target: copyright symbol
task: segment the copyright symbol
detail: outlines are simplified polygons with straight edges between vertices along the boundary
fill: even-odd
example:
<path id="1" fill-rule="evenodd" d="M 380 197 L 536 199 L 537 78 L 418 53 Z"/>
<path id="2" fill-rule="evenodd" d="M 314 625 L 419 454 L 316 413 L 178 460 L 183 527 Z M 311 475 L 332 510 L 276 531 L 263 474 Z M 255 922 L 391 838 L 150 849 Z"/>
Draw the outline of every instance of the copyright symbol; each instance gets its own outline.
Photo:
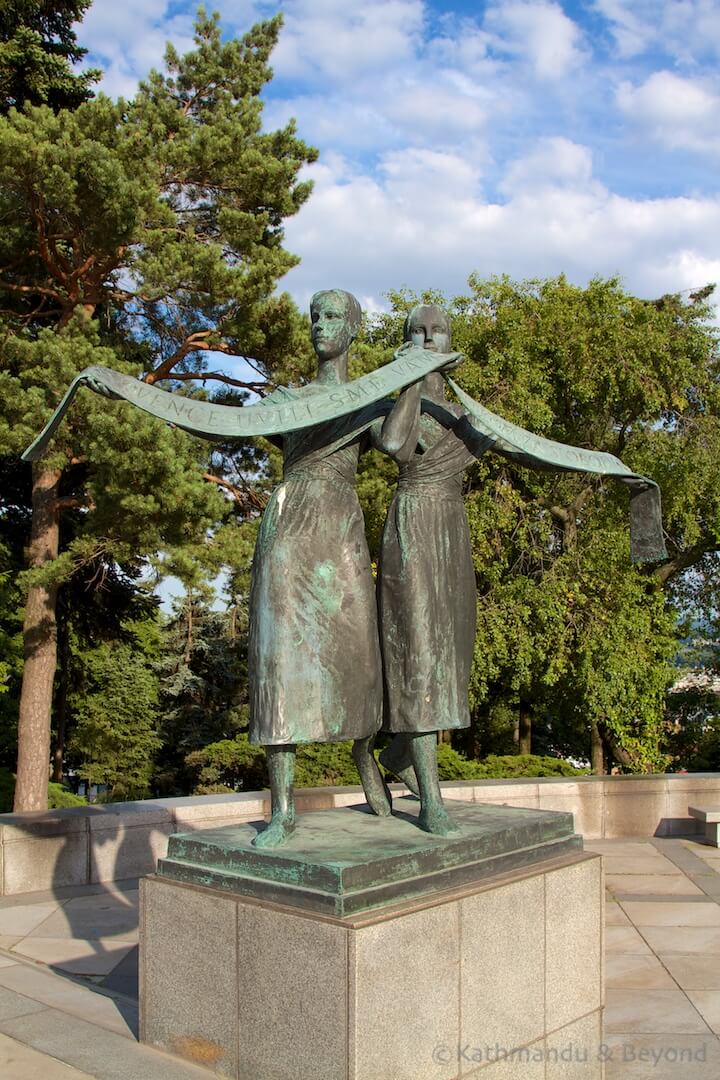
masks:
<path id="1" fill-rule="evenodd" d="M 449 1047 L 445 1044 L 437 1044 L 433 1051 L 433 1061 L 438 1064 L 446 1065 L 450 1063 L 452 1054 Z"/>

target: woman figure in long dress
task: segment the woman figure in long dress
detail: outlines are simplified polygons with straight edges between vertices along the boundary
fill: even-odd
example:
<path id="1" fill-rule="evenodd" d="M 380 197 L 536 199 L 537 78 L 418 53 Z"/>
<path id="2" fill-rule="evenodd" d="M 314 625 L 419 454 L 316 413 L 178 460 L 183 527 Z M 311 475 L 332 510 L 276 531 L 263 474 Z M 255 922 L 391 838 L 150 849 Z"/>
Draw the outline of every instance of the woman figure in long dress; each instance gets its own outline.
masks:
<path id="1" fill-rule="evenodd" d="M 250 740 L 266 748 L 271 791 L 272 818 L 269 827 L 255 838 L 256 847 L 280 845 L 294 829 L 295 813 L 292 792 L 296 744 L 305 742 L 354 740 L 353 754 L 371 810 L 384 817 L 391 812 L 387 791 L 371 750 L 381 724 L 383 691 L 375 593 L 362 513 L 354 487 L 358 459 L 365 436 L 357 427 L 357 420 L 347 417 L 283 435 L 284 481 L 274 490 L 261 522 L 254 558 L 250 603 L 249 660 Z M 299 400 L 348 381 L 347 352 L 360 327 L 361 309 L 356 298 L 340 289 L 316 293 L 311 302 L 311 334 L 318 361 L 317 380 L 299 389 L 280 388 L 264 400 L 269 404 Z M 383 425 L 386 436 L 402 443 L 415 415 L 413 401 L 398 401 Z"/>
<path id="2" fill-rule="evenodd" d="M 444 808 L 438 780 L 436 753 L 437 731 L 469 726 L 468 688 L 476 625 L 476 588 L 468 525 L 462 494 L 463 472 L 475 457 L 455 431 L 438 423 L 427 411 L 420 412 L 421 397 L 460 417 L 464 410 L 445 401 L 443 374 L 435 371 L 402 393 L 416 418 L 403 446 L 392 444 L 383 431 L 379 446 L 398 460 L 400 468 L 396 492 L 387 515 L 378 564 L 378 602 L 385 691 L 384 729 L 396 734 L 394 740 L 380 756 L 381 763 L 421 796 L 420 825 L 427 831 L 445 836 L 458 830 Z M 450 326 L 448 316 L 436 305 L 421 305 L 412 309 L 405 322 L 404 340 L 433 351 L 450 353 Z"/>

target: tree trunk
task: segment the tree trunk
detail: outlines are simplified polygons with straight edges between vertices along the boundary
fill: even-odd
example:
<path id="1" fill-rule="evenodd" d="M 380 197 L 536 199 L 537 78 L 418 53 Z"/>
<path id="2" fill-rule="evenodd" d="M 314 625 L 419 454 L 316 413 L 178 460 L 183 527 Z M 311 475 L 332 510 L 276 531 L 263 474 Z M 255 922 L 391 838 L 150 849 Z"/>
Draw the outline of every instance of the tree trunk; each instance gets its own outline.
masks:
<path id="1" fill-rule="evenodd" d="M 518 710 L 518 750 L 519 754 L 531 754 L 532 729 L 531 713 L 529 708 L 525 704 L 521 703 Z"/>
<path id="2" fill-rule="evenodd" d="M 611 758 L 621 765 L 635 772 L 634 761 L 630 755 L 620 744 L 614 734 L 601 725 L 600 729 L 606 756 L 609 760 Z"/>
<path id="3" fill-rule="evenodd" d="M 57 587 L 33 586 L 29 590 L 25 608 L 24 628 L 24 666 L 19 710 L 17 775 L 14 803 L 15 813 L 47 809 L 52 699 L 57 657 L 57 634 L 56 615 Z M 59 544 L 59 513 L 57 501 L 61 470 L 48 470 L 39 465 L 33 467 L 32 522 L 28 559 L 29 568 L 40 567 L 57 557 Z"/>
<path id="4" fill-rule="evenodd" d="M 591 723 L 591 772 L 596 775 L 605 775 L 607 770 L 604 744 L 602 736 L 596 723 Z"/>
<path id="5" fill-rule="evenodd" d="M 69 636 L 67 622 L 67 617 L 58 619 L 58 680 L 56 690 L 54 714 L 55 718 L 56 737 L 52 755 L 52 782 L 62 784 L 64 777 L 63 773 L 69 672 Z"/>

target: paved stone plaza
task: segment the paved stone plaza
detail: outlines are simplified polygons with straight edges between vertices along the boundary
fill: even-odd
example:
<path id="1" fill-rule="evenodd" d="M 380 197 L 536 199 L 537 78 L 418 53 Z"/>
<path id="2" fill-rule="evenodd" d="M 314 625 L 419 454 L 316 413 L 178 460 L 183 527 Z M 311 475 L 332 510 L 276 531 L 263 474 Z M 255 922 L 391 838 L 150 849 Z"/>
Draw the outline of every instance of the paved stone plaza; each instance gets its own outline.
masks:
<path id="1" fill-rule="evenodd" d="M 137 1044 L 137 881 L 71 888 L 0 899 L 0 1074 L 4 1080 L 75 1080 L 86 1075 L 107 1080 L 176 1080 L 209 1077 L 211 1073 Z M 606 912 L 606 1001 L 604 1047 L 607 1080 L 687 1080 L 718 1080 L 720 1065 L 720 852 L 693 839 L 588 840 L 586 847 L 604 856 L 608 900 Z M 580 1064 L 547 1062 L 546 1080 L 580 1080 L 586 1070 Z M 524 1065 L 507 1078 L 522 1080 Z"/>

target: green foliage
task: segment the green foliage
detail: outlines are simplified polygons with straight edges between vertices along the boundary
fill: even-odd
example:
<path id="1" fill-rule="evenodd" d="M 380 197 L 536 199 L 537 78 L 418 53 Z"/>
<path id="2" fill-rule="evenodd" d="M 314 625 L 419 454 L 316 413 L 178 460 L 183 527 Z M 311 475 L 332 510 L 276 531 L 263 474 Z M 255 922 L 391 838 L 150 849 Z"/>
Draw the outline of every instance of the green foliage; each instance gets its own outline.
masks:
<path id="1" fill-rule="evenodd" d="M 209 794 L 221 791 L 261 790 L 268 787 L 268 779 L 264 749 L 250 744 L 246 732 L 231 739 L 221 740 L 187 754 L 185 761 L 189 774 L 195 772 L 194 794 Z"/>
<path id="2" fill-rule="evenodd" d="M 685 302 L 673 295 L 651 302 L 628 295 L 616 279 L 591 281 L 585 289 L 570 285 L 565 278 L 523 282 L 471 277 L 468 295 L 450 301 L 454 345 L 469 357 L 456 378 L 471 395 L 502 416 L 534 432 L 562 442 L 609 452 L 661 483 L 670 559 L 662 567 L 631 567 L 630 562 L 625 488 L 596 477 L 531 472 L 490 453 L 467 471 L 466 499 L 478 588 L 478 627 L 470 691 L 476 727 L 469 744 L 473 754 L 507 746 L 510 725 L 492 710 L 528 711 L 541 742 L 558 754 L 589 755 L 591 724 L 598 727 L 610 758 L 635 771 L 662 769 L 666 765 L 664 701 L 682 628 L 678 613 L 700 602 L 705 612 L 719 609 L 720 498 L 712 464 L 720 452 L 718 337 L 705 296 Z M 380 358 L 400 339 L 402 316 L 417 300 L 445 302 L 441 296 L 391 293 L 392 312 L 375 319 L 366 336 Z"/>
<path id="3" fill-rule="evenodd" d="M 156 783 L 165 792 L 183 792 L 190 782 L 185 772 L 185 763 L 192 752 L 208 745 L 232 745 L 232 737 L 247 725 L 247 613 L 241 608 L 233 608 L 227 612 L 214 611 L 206 598 L 196 591 L 188 595 L 176 607 L 175 615 L 162 628 L 162 654 L 155 667 L 160 679 L 161 732 L 163 749 L 158 761 Z"/>
<path id="4" fill-rule="evenodd" d="M 51 809 L 73 807 L 87 804 L 87 799 L 77 795 L 60 784 L 50 783 L 48 787 L 48 807 Z M 0 813 L 8 813 L 12 811 L 15 784 L 14 774 L 7 768 L 0 766 Z"/>
<path id="5" fill-rule="evenodd" d="M 189 754 L 186 759 L 188 770 L 195 772 L 194 794 L 208 794 L 218 791 L 242 791 L 263 789 L 269 787 L 264 748 L 250 744 L 246 733 L 241 733 L 231 740 L 222 740 Z M 360 781 L 352 756 L 352 742 L 301 745 L 297 747 L 295 774 L 295 787 L 358 785 Z"/>
<path id="6" fill-rule="evenodd" d="M 682 691 L 675 691 L 669 694 L 666 714 L 667 732 L 664 747 L 669 757 L 672 771 L 713 772 L 720 771 L 720 698 L 713 688 L 713 669 L 706 670 L 698 674 L 694 685 Z M 717 646 L 712 650 L 713 658 L 717 662 Z"/>
<path id="7" fill-rule="evenodd" d="M 93 565 L 95 589 L 109 568 L 116 567 L 133 580 L 148 563 L 158 576 L 172 572 L 195 587 L 237 552 L 239 582 L 246 572 L 247 542 L 240 523 L 256 518 L 264 502 L 241 478 L 244 467 L 263 475 L 265 458 L 249 445 L 208 447 L 128 406 L 83 394 L 41 463 L 32 470 L 17 459 L 48 418 L 70 381 L 84 367 L 100 363 L 183 394 L 205 397 L 219 384 L 221 401 L 240 400 L 255 386 L 208 369 L 208 351 L 248 357 L 261 382 L 276 369 L 302 371 L 310 351 L 302 320 L 288 295 L 275 295 L 276 281 L 298 261 L 283 246 L 283 223 L 307 198 L 311 186 L 297 175 L 317 154 L 297 138 L 292 122 L 279 131 L 263 131 L 261 93 L 272 74 L 268 61 L 282 24 L 279 17 L 257 25 L 241 39 L 223 42 L 217 17 L 197 16 L 195 49 L 183 57 L 168 47 L 164 72 L 151 72 L 131 102 L 88 97 L 94 74 L 72 74 L 68 63 L 81 58 L 71 24 L 88 6 L 85 0 L 66 0 L 54 5 L 15 0 L 0 12 L 0 91 L 19 101 L 13 73 L 24 72 L 23 110 L 7 109 L 0 117 L 0 215 L 6 224 L 0 235 L 0 448 L 12 465 L 12 487 L 24 490 L 24 543 L 33 520 L 31 495 L 58 474 L 58 495 L 47 508 L 46 537 L 36 550 L 50 552 L 63 516 L 59 557 L 36 557 L 33 570 L 11 580 L 27 591 L 66 584 Z M 75 752 L 107 759 L 112 747 L 99 748 L 105 720 L 87 715 L 76 735 Z M 45 672 L 53 667 L 50 625 L 26 630 L 39 638 L 33 662 Z M 22 799 L 35 805 L 46 763 L 38 761 L 31 780 L 24 770 Z M 142 769 L 128 781 L 128 789 L 144 789 L 148 779 Z M 0 505 L 0 540 L 12 507 Z M 20 700 L 20 741 L 27 747 L 23 724 L 25 693 Z"/>
<path id="8" fill-rule="evenodd" d="M 50 809 L 65 808 L 87 805 L 88 800 L 85 797 L 77 795 L 62 785 L 50 781 L 48 788 L 48 806 Z"/>
<path id="9" fill-rule="evenodd" d="M 76 723 L 67 749 L 77 774 L 93 785 L 105 785 L 108 789 L 108 801 L 119 801 L 149 796 L 155 756 L 161 744 L 157 731 L 157 712 L 158 692 L 157 679 L 144 658 L 127 643 L 103 643 L 85 654 L 85 675 L 82 692 L 71 696 L 71 708 Z"/>
<path id="10" fill-rule="evenodd" d="M 575 776 L 587 773 L 586 769 L 576 767 L 564 760 L 548 756 L 540 756 L 532 754 L 496 755 L 489 755 L 482 761 L 470 761 L 447 744 L 440 744 L 437 751 L 438 765 L 438 773 L 441 780 L 468 780 L 490 778 L 539 777 L 546 776 Z"/>
<path id="11" fill-rule="evenodd" d="M 0 765 L 14 766 L 19 689 L 23 663 L 22 614 L 20 590 L 17 583 L 17 575 L 20 568 L 19 555 L 11 553 L 10 545 L 3 543 L 0 534 Z"/>
<path id="12" fill-rule="evenodd" d="M 309 744 L 298 747 L 296 763 L 295 782 L 298 787 L 357 785 L 361 782 L 352 757 L 352 743 L 347 742 L 339 743 Z"/>
<path id="13" fill-rule="evenodd" d="M 221 791 L 245 791 L 263 789 L 269 786 L 263 748 L 249 744 L 247 734 L 243 733 L 232 740 L 223 740 L 187 755 L 186 762 L 189 770 L 195 772 L 194 794 L 209 794 Z M 470 761 L 447 744 L 440 744 L 437 753 L 440 780 L 470 780 L 488 778 L 546 776 L 575 776 L 587 772 L 565 761 L 548 756 L 526 755 L 490 756 L 482 762 Z M 352 757 L 352 742 L 298 745 L 296 759 L 295 782 L 296 787 L 355 786 L 361 782 Z"/>
<path id="14" fill-rule="evenodd" d="M 27 103 L 33 105 L 45 104 L 54 110 L 76 107 L 91 96 L 91 87 L 101 74 L 95 70 L 78 73 L 72 69 L 86 55 L 87 50 L 78 46 L 73 24 L 81 19 L 92 0 L 3 0 L 0 10 L 0 113 L 6 113 L 12 107 L 21 108 Z"/>

